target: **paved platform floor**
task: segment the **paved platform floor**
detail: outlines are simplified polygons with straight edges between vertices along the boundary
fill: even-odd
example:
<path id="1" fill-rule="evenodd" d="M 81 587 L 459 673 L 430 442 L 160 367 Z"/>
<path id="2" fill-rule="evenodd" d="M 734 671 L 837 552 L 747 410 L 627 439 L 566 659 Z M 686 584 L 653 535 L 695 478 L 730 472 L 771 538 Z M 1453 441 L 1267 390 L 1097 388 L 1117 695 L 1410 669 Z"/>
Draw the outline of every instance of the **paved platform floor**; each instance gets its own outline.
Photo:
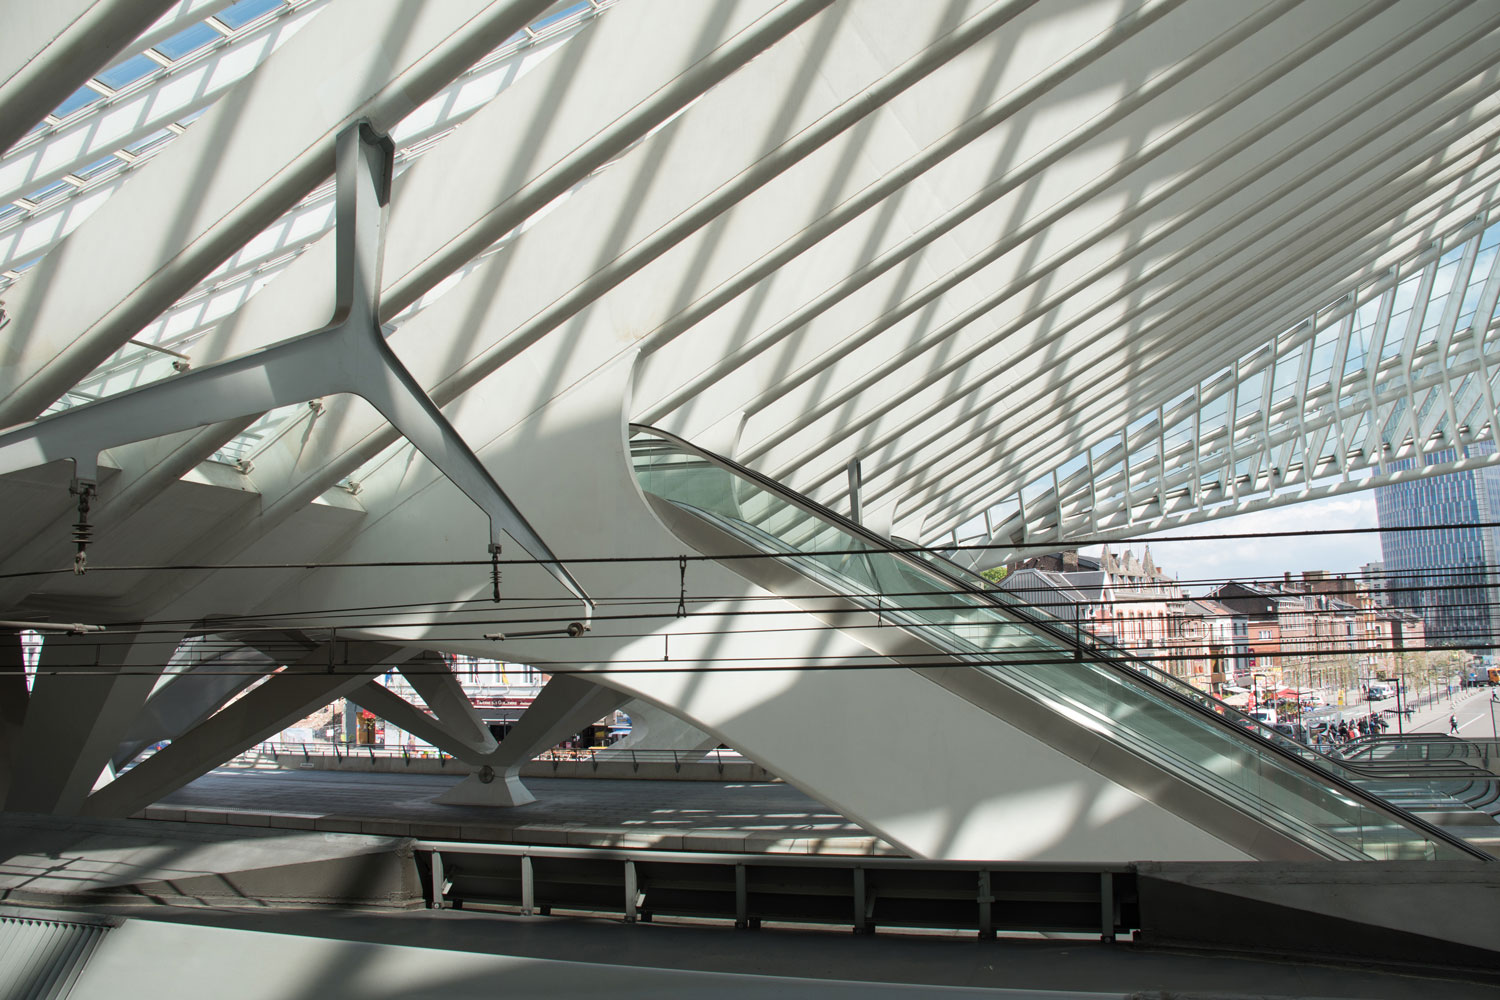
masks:
<path id="1" fill-rule="evenodd" d="M 1274 998 L 1380 998 L 1394 1000 L 1500 1000 L 1500 985 L 1321 963 L 1144 948 L 1130 944 L 1031 937 L 978 941 L 970 936 L 882 933 L 863 937 L 843 931 L 784 928 L 738 931 L 726 927 L 661 923 L 627 925 L 615 920 L 574 917 L 527 917 L 448 910 L 387 913 L 274 910 L 262 912 L 114 907 L 98 911 L 178 924 L 187 929 L 210 928 L 281 936 L 284 944 L 270 949 L 237 949 L 263 963 L 265 954 L 303 976 L 296 987 L 274 994 L 309 998 L 423 996 L 453 997 L 527 996 L 645 998 L 686 996 L 796 998 L 875 996 L 937 996 L 957 988 L 972 996 L 1035 998 L 1117 997 L 1121 1000 L 1270 1000 Z M 505 966 L 476 965 L 480 956 L 513 956 Z M 668 970 L 719 978 L 683 981 L 661 975 Z M 554 962 L 597 963 L 573 976 Z M 322 940 L 332 947 L 304 957 L 295 950 Z M 544 990 L 518 975 L 528 971 L 546 976 Z M 413 962 L 417 948 L 434 949 L 431 961 Z M 180 948 L 165 953 L 177 962 L 192 951 Z M 108 995 L 202 996 L 180 992 Z M 257 969 L 251 968 L 241 981 L 254 983 Z M 233 955 L 219 950 L 210 956 L 216 961 Z M 158 989 L 175 980 L 155 976 Z M 395 946 L 401 955 L 381 955 Z"/>
<path id="2" fill-rule="evenodd" d="M 682 782 L 651 780 L 526 779 L 539 801 L 511 809 L 437 804 L 431 800 L 458 781 L 458 777 L 221 768 L 192 783 L 145 811 L 146 818 L 388 835 L 579 846 L 640 847 L 714 851 L 808 853 L 897 853 L 895 849 L 791 786 L 780 782 Z"/>

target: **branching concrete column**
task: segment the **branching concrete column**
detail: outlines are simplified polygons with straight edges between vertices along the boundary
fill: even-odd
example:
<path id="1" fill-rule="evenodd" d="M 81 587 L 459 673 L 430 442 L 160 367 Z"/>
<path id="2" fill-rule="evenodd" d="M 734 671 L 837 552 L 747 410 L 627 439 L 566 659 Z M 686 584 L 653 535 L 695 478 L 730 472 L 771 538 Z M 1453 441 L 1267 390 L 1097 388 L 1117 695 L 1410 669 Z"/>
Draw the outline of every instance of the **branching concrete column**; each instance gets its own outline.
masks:
<path id="1" fill-rule="evenodd" d="M 313 649 L 301 661 L 276 674 L 163 749 L 89 796 L 82 811 L 89 816 L 127 817 L 269 737 L 290 724 L 365 683 L 366 679 L 410 654 L 409 648 L 373 643 L 340 643 L 332 661 L 325 643 Z"/>
<path id="2" fill-rule="evenodd" d="M 539 753 L 617 709 L 629 696 L 570 675 L 554 675 L 533 703 L 512 728 L 495 752 L 486 756 L 480 769 L 434 800 L 440 803 L 505 806 L 523 805 L 535 801 L 535 796 L 519 781 L 520 768 Z"/>
<path id="3" fill-rule="evenodd" d="M 480 754 L 489 754 L 496 749 L 497 743 L 460 684 L 441 656 L 429 652 L 405 663 L 401 668 L 402 673 L 448 732 Z"/>
<path id="4" fill-rule="evenodd" d="M 183 637 L 182 633 L 114 631 L 86 636 L 49 636 L 44 643 L 25 719 L 14 776 L 4 803 L 7 810 L 77 815 L 148 698 L 168 660 Z"/>

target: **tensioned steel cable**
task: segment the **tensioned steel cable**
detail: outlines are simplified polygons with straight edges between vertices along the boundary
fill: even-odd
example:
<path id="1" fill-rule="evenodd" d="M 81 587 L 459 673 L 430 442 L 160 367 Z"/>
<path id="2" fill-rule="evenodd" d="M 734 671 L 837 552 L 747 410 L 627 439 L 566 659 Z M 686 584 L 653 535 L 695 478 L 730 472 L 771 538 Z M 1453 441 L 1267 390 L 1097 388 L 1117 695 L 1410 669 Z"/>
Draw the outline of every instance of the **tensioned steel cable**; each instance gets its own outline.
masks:
<path id="1" fill-rule="evenodd" d="M 395 560 L 206 564 L 150 564 L 89 567 L 89 573 L 182 571 L 362 569 L 441 567 L 489 567 L 497 563 L 502 566 L 680 562 L 764 560 L 807 558 L 806 552 L 739 552 L 735 553 L 637 556 L 563 556 L 547 560 L 530 558 L 442 560 Z M 1500 521 L 1416 526 L 1293 530 L 1205 535 L 1139 536 L 1131 541 L 1155 544 L 1170 542 L 1282 538 L 1483 528 L 1500 528 Z M 983 551 L 1027 548 L 1054 551 L 1064 548 L 1120 543 L 1121 538 L 1097 539 L 1084 538 L 1059 541 L 995 544 L 967 544 L 952 546 L 896 546 L 819 550 L 818 557 L 846 555 L 855 556 L 877 553 L 931 554 L 940 555 L 957 551 Z M 0 574 L 0 580 L 71 574 L 70 568 L 24 571 Z"/>

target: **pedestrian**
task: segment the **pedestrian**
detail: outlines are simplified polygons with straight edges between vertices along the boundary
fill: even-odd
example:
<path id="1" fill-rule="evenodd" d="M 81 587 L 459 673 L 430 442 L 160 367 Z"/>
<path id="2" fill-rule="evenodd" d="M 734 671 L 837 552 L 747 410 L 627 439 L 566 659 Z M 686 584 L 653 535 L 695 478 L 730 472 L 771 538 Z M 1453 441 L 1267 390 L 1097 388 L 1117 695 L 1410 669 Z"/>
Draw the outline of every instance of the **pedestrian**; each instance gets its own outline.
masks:
<path id="1" fill-rule="evenodd" d="M 1456 735 L 1460 731 L 1456 720 L 1456 715 L 1450 715 L 1449 726 L 1449 734 Z"/>

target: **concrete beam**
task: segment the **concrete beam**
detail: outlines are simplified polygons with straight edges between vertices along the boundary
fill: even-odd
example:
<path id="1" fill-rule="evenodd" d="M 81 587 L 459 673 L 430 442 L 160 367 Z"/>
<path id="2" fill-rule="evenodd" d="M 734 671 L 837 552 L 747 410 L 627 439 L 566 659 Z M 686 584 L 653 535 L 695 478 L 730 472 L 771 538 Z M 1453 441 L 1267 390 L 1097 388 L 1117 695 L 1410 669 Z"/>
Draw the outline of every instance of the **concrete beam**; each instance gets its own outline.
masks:
<path id="1" fill-rule="evenodd" d="M 631 731 L 624 739 L 596 755 L 601 760 L 625 755 L 629 750 L 671 750 L 681 752 L 683 759 L 693 760 L 721 744 L 719 738 L 705 732 L 678 716 L 655 704 L 636 697 L 618 708 L 630 718 Z"/>
<path id="2" fill-rule="evenodd" d="M 148 746 L 162 740 L 173 740 L 200 724 L 231 698 L 283 663 L 263 650 L 246 645 L 224 649 L 225 640 L 215 636 L 203 638 L 214 644 L 205 651 L 197 640 L 185 643 L 172 658 L 170 669 L 177 672 L 155 689 L 112 758 L 114 768 L 122 768 Z"/>

